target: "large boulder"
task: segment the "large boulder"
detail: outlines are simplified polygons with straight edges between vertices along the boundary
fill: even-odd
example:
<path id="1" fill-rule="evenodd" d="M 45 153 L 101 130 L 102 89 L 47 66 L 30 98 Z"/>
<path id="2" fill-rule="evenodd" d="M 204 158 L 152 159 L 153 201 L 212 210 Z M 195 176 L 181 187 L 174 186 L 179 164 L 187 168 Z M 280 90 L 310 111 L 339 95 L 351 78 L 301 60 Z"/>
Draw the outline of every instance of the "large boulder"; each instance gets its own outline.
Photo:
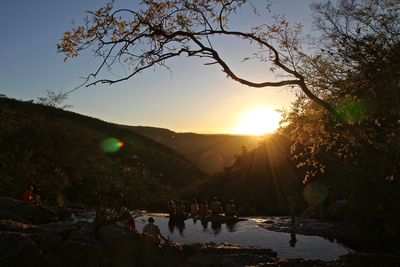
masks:
<path id="1" fill-rule="evenodd" d="M 29 237 L 22 233 L 2 232 L 0 234 L 0 266 L 36 266 L 40 259 L 41 253 L 39 249 L 33 241 Z"/>
<path id="2" fill-rule="evenodd" d="M 112 266 L 141 266 L 147 253 L 151 253 L 155 247 L 145 246 L 139 234 L 129 231 L 127 228 L 119 226 L 115 224 L 112 224 L 101 227 L 98 231 L 98 240 L 105 250 L 106 255 L 112 260 Z M 151 264 L 146 266 L 152 266 Z"/>
<path id="3" fill-rule="evenodd" d="M 49 208 L 45 207 L 38 207 L 34 205 L 24 203 L 23 201 L 11 198 L 5 197 L 0 197 L 0 219 L 9 219 L 23 223 L 41 224 L 43 223 L 54 222 L 58 220 L 56 212 Z"/>
<path id="4" fill-rule="evenodd" d="M 62 267 L 92 266 L 95 267 L 110 266 L 104 250 L 102 246 L 94 244 L 88 244 L 81 242 L 73 240 L 66 240 L 60 247 L 56 254 Z M 111 266 L 115 266 L 112 263 Z"/>

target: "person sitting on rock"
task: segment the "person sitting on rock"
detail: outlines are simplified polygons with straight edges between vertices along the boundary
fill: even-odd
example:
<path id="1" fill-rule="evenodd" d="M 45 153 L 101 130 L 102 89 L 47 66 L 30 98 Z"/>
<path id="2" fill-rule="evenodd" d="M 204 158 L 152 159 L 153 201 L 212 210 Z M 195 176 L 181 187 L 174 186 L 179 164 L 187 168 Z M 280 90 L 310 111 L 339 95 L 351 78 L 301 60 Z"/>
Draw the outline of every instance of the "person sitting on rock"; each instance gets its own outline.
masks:
<path id="1" fill-rule="evenodd" d="M 205 217 L 209 216 L 211 212 L 209 209 L 208 205 L 207 200 L 203 200 L 203 201 L 200 207 L 199 211 L 199 215 L 204 218 Z"/>
<path id="2" fill-rule="evenodd" d="M 213 200 L 210 205 L 211 213 L 214 215 L 219 216 L 222 212 L 222 208 L 221 203 L 218 201 L 217 197 L 213 197 Z"/>
<path id="3" fill-rule="evenodd" d="M 198 215 L 199 213 L 199 206 L 196 199 L 193 199 L 191 206 L 191 216 L 193 216 L 193 217 Z"/>
<path id="4" fill-rule="evenodd" d="M 33 186 L 29 186 L 24 192 L 23 197 L 23 201 L 27 204 L 35 204 L 37 206 L 41 206 L 41 200 L 39 195 L 33 193 Z"/>
<path id="5" fill-rule="evenodd" d="M 233 217 L 236 216 L 237 211 L 236 210 L 236 205 L 235 205 L 233 200 L 230 200 L 228 204 L 225 207 L 225 216 Z"/>
<path id="6" fill-rule="evenodd" d="M 184 207 L 183 202 L 184 201 L 180 200 L 179 199 L 178 204 L 176 207 L 176 218 L 179 219 L 185 219 L 186 214 L 185 211 L 185 205 Z"/>
<path id="7" fill-rule="evenodd" d="M 151 237 L 155 240 L 158 245 L 161 241 L 161 239 L 168 243 L 168 239 L 163 236 L 158 226 L 154 224 L 155 221 L 153 217 L 149 217 L 148 220 L 148 224 L 145 225 L 143 229 L 143 235 Z"/>

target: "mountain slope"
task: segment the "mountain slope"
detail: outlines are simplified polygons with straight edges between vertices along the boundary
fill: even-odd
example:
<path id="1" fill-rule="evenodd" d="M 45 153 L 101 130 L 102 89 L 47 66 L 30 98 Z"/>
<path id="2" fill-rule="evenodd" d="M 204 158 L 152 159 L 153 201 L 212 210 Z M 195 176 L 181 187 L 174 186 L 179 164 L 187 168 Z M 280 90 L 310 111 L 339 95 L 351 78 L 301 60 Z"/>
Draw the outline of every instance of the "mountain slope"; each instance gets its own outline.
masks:
<path id="1" fill-rule="evenodd" d="M 151 127 L 137 126 L 125 126 L 129 129 L 143 135 L 172 148 L 189 159 L 201 169 L 211 174 L 222 171 L 224 167 L 233 163 L 235 155 L 241 152 L 243 146 L 250 150 L 256 147 L 261 137 L 236 135 L 218 134 L 206 134 L 184 133 L 178 133 L 167 129 Z"/>
<path id="2" fill-rule="evenodd" d="M 8 99 L 0 99 L 0 194 L 20 197 L 22 191 L 30 182 L 39 190 L 44 200 L 49 203 L 85 205 L 93 205 L 99 202 L 112 202 L 122 201 L 127 205 L 134 207 L 161 206 L 176 190 L 199 180 L 206 175 L 190 162 L 173 150 L 148 138 L 113 124 L 71 112 L 35 104 Z"/>

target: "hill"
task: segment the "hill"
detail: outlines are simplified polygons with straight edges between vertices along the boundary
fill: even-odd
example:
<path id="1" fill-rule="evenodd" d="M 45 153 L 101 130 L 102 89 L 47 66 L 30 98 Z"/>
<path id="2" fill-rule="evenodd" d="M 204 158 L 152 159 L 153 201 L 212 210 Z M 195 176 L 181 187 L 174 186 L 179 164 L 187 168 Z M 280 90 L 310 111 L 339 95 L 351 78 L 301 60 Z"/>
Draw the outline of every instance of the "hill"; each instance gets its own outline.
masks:
<path id="1" fill-rule="evenodd" d="M 4 196 L 21 197 L 22 192 L 28 184 L 33 184 L 40 193 L 44 202 L 82 206 L 100 203 L 107 205 L 122 201 L 126 205 L 132 208 L 147 208 L 164 206 L 168 198 L 174 195 L 177 189 L 200 180 L 206 175 L 185 158 L 170 148 L 120 126 L 71 112 L 36 104 L 9 99 L 0 98 L 0 194 Z"/>
<path id="2" fill-rule="evenodd" d="M 297 168 L 290 155 L 290 144 L 287 139 L 282 136 L 275 134 L 264 138 L 257 147 L 252 150 L 243 149 L 240 153 L 236 155 L 234 163 L 224 169 L 224 171 L 207 180 L 201 182 L 192 187 L 187 187 L 183 195 L 186 199 L 193 195 L 201 199 L 205 197 L 209 199 L 213 196 L 218 196 L 226 204 L 231 198 L 240 206 L 245 208 L 241 214 L 264 214 L 289 215 L 291 206 L 297 215 L 306 205 L 302 196 L 302 190 L 304 186 L 301 179 L 302 175 Z"/>
<path id="3" fill-rule="evenodd" d="M 166 129 L 153 127 L 137 126 L 125 126 L 129 129 L 140 134 L 148 137 L 167 146 L 172 148 L 193 162 L 197 167 L 210 174 L 216 173 L 222 171 L 227 166 L 231 165 L 233 162 L 236 154 L 240 153 L 243 146 L 250 150 L 256 147 L 261 139 L 261 137 L 240 135 L 216 134 L 179 133 Z"/>

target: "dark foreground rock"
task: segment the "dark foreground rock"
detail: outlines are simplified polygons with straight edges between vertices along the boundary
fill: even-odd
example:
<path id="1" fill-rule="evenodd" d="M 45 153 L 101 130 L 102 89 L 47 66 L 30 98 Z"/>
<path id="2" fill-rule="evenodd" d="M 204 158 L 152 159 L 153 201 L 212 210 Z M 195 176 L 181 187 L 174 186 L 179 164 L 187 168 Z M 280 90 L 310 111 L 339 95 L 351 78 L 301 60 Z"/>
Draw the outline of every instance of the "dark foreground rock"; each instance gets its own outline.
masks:
<path id="1" fill-rule="evenodd" d="M 115 266 L 179 266 L 186 267 L 209 266 L 327 266 L 400 266 L 400 256 L 385 254 L 350 254 L 329 262 L 298 259 L 278 259 L 276 252 L 270 249 L 255 247 L 243 247 L 225 243 L 221 244 L 210 243 L 185 245 L 169 244 L 158 246 L 152 239 L 131 231 L 124 225 L 118 222 L 98 224 L 94 222 L 78 221 L 60 221 L 57 216 L 57 212 L 51 208 L 45 208 L 50 210 L 43 213 L 32 210 L 26 214 L 8 210 L 12 217 L 0 219 L 0 266 L 38 266 L 42 267 L 49 266 L 75 267 L 80 266 L 98 266 L 102 267 Z M 17 207 L 17 211 L 31 208 Z M 38 221 L 47 223 L 28 223 L 26 222 Z M 12 205 L 18 206 L 18 202 L 11 201 Z M 19 217 L 18 221 L 12 220 Z"/>

